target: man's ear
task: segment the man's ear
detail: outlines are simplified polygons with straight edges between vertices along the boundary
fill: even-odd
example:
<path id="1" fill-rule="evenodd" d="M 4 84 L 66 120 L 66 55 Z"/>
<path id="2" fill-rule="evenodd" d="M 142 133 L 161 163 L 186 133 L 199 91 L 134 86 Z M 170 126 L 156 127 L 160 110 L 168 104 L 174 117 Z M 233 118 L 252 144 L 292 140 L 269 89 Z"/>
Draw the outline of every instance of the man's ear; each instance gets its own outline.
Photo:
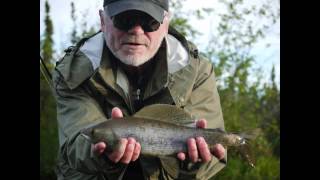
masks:
<path id="1" fill-rule="evenodd" d="M 99 10 L 100 22 L 100 26 L 101 24 L 100 28 L 102 32 L 104 32 L 105 26 L 106 25 L 105 22 L 105 16 L 104 18 L 105 14 L 103 10 Z"/>

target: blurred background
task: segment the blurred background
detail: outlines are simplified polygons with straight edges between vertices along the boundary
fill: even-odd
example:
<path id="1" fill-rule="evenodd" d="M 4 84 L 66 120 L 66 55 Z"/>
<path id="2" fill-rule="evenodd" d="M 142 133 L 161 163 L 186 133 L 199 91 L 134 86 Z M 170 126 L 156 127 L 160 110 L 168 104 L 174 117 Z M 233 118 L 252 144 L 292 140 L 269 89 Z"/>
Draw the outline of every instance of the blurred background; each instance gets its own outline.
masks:
<path id="1" fill-rule="evenodd" d="M 232 132 L 240 132 L 256 128 L 261 128 L 263 133 L 252 144 L 254 156 L 256 160 L 256 168 L 252 169 L 242 160 L 236 151 L 228 151 L 228 166 L 212 179 L 250 179 L 254 180 L 265 179 L 280 179 L 280 0 L 170 0 L 170 9 L 172 16 L 171 25 L 185 35 L 187 39 L 195 43 L 203 54 L 211 60 L 215 68 L 216 77 L 227 131 Z M 63 57 L 65 49 L 69 46 L 74 45 L 77 41 L 98 31 L 100 26 L 98 10 L 102 8 L 103 0 L 90 1 L 82 0 L 40 0 L 40 53 L 50 70 L 54 68 L 56 61 Z M 58 138 L 55 101 L 45 79 L 40 72 L 40 177 L 47 180 L 56 179 L 54 170 L 58 149 Z"/>

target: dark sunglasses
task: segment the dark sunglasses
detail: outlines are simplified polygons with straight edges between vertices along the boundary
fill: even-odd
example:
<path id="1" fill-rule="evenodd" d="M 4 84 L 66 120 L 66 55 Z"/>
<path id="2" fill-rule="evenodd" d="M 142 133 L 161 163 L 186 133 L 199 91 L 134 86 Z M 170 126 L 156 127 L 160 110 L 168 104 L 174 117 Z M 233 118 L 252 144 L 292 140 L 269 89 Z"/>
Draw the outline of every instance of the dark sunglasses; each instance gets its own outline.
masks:
<path id="1" fill-rule="evenodd" d="M 131 29 L 137 25 L 140 25 L 145 32 L 151 32 L 155 31 L 159 29 L 161 23 L 157 21 L 149 15 L 148 15 L 145 13 L 140 12 L 138 13 L 134 11 L 133 12 L 129 12 L 121 13 L 115 16 L 111 17 L 114 26 L 118 29 L 126 32 Z"/>

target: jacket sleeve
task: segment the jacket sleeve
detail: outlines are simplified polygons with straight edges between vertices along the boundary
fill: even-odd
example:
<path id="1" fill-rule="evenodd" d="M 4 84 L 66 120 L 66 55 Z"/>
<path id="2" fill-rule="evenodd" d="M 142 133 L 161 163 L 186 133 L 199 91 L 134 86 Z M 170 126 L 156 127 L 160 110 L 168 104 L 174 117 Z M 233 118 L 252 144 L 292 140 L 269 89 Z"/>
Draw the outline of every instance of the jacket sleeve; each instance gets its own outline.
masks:
<path id="1" fill-rule="evenodd" d="M 57 70 L 53 72 L 54 88 L 54 93 L 57 104 L 57 114 L 59 133 L 60 152 L 58 165 L 61 171 L 67 173 L 69 168 L 73 170 L 88 174 L 95 174 L 103 172 L 105 173 L 118 172 L 121 168 L 119 164 L 114 164 L 105 160 L 102 156 L 98 156 L 93 153 L 93 144 L 81 134 L 81 130 L 87 127 L 106 120 L 106 118 L 97 102 L 80 86 L 71 90 Z"/>
<path id="2" fill-rule="evenodd" d="M 220 128 L 224 130 L 224 123 L 223 116 L 220 103 L 220 98 L 217 89 L 214 71 L 213 66 L 209 61 L 203 59 L 198 62 L 198 74 L 190 97 L 186 103 L 185 110 L 191 113 L 196 119 L 205 118 L 208 123 L 208 128 Z M 180 179 L 208 179 L 213 176 L 221 170 L 226 164 L 226 158 L 219 161 L 214 155 L 212 159 L 209 163 L 197 163 L 185 162 L 179 167 L 181 167 L 179 175 Z"/>

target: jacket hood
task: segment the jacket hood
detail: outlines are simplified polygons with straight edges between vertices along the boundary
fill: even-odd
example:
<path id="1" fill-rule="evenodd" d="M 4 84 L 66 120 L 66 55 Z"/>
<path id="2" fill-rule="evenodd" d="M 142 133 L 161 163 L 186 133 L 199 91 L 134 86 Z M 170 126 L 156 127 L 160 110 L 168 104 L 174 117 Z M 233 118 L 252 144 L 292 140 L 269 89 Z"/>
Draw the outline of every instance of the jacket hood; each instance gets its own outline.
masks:
<path id="1" fill-rule="evenodd" d="M 99 68 L 102 58 L 103 52 L 103 48 L 106 47 L 103 32 L 98 32 L 98 33 L 89 38 L 85 39 L 81 44 L 79 43 L 77 48 L 72 52 L 66 55 L 56 68 L 64 78 L 69 88 L 73 89 L 79 86 L 83 82 L 87 79 Z M 165 38 L 167 48 L 167 72 L 172 74 L 178 71 L 184 67 L 189 64 L 190 60 L 189 47 L 188 43 L 183 36 L 176 31 L 172 28 L 170 28 L 169 33 Z"/>

